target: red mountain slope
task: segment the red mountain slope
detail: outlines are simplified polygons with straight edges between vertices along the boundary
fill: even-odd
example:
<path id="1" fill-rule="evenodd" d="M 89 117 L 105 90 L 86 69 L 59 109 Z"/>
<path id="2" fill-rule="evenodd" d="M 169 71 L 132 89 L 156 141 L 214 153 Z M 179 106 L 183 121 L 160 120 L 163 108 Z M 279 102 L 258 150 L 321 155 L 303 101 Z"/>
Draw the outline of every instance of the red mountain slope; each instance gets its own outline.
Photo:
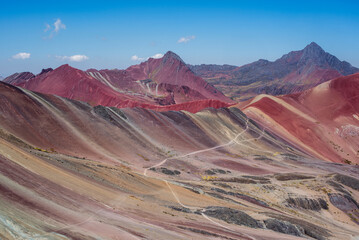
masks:
<path id="1" fill-rule="evenodd" d="M 2 81 L 9 83 L 10 84 L 16 85 L 24 82 L 30 79 L 35 77 L 35 75 L 33 73 L 29 72 L 24 72 L 20 73 L 15 73 L 9 76 Z"/>
<path id="2" fill-rule="evenodd" d="M 352 75 L 338 78 L 321 84 L 314 88 L 300 93 L 279 97 L 274 97 L 266 95 L 260 95 L 256 97 L 250 102 L 246 106 L 242 106 L 243 111 L 249 116 L 255 119 L 279 135 L 301 147 L 306 151 L 319 157 L 330 161 L 357 164 L 359 163 L 359 74 Z"/>
<path id="3" fill-rule="evenodd" d="M 121 108 L 130 107 L 139 107 L 152 109 L 156 109 L 160 111 L 173 109 L 194 112 L 209 107 L 224 107 L 228 106 L 233 102 L 202 79 L 194 74 L 178 56 L 169 51 L 162 59 L 150 59 L 143 63 L 131 67 L 126 70 L 98 70 L 91 69 L 85 72 L 78 69 L 73 68 L 68 65 L 64 65 L 54 70 L 50 69 L 43 70 L 39 75 L 35 76 L 30 73 L 14 74 L 3 81 L 29 90 L 43 93 L 56 95 L 76 100 L 88 102 L 92 105 L 97 105 L 112 106 Z M 165 105 L 175 105 L 170 107 L 160 107 Z"/>
<path id="4" fill-rule="evenodd" d="M 44 73 L 25 81 L 21 82 L 16 85 L 32 91 L 56 95 L 67 98 L 87 102 L 93 105 L 113 106 L 121 108 L 134 107 L 138 107 L 152 109 L 159 111 L 178 110 L 185 110 L 191 112 L 196 112 L 202 109 L 210 107 L 218 108 L 230 106 L 230 104 L 211 99 L 203 99 L 197 102 L 195 101 L 187 102 L 180 104 L 176 104 L 168 106 L 160 106 L 154 101 L 145 97 L 144 95 L 136 94 L 131 95 L 124 92 L 120 92 L 100 81 L 83 71 L 73 68 L 68 65 L 64 65 L 54 70 Z"/>
<path id="5" fill-rule="evenodd" d="M 148 60 L 138 65 L 134 65 L 125 70 L 102 70 L 98 71 L 93 69 L 88 70 L 87 73 L 116 90 L 122 91 L 139 93 L 153 98 L 155 102 L 161 105 L 167 105 L 173 103 L 180 103 L 202 99 L 214 99 L 226 102 L 233 102 L 214 87 L 193 73 L 190 69 L 182 60 L 179 56 L 174 53 L 169 51 L 162 58 L 156 59 L 151 58 Z M 170 98 L 166 101 L 160 101 L 165 98 Z"/>

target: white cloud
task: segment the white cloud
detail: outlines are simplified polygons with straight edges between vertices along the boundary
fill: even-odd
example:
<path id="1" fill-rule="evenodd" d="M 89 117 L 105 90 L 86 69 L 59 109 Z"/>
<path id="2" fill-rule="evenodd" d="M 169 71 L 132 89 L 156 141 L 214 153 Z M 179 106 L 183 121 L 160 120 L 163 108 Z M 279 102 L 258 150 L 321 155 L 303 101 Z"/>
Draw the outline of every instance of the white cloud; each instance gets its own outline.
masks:
<path id="1" fill-rule="evenodd" d="M 53 29 L 50 34 L 49 36 L 43 38 L 46 39 L 52 39 L 56 33 L 57 34 L 61 29 L 66 29 L 66 25 L 62 23 L 61 19 L 58 18 L 52 25 L 53 25 L 53 28 L 50 24 L 46 23 L 45 22 L 45 27 L 44 32 L 48 32 L 49 30 Z"/>
<path id="2" fill-rule="evenodd" d="M 55 29 L 54 30 L 56 33 L 60 31 L 60 29 L 66 29 L 66 25 L 62 23 L 61 19 L 57 19 L 54 24 L 53 23 Z"/>
<path id="3" fill-rule="evenodd" d="M 12 56 L 13 59 L 26 59 L 30 58 L 31 53 L 30 55 L 30 53 L 21 52 Z"/>
<path id="4" fill-rule="evenodd" d="M 141 61 L 146 59 L 144 58 L 138 57 L 137 55 L 133 55 L 131 58 L 132 61 Z"/>
<path id="5" fill-rule="evenodd" d="M 182 37 L 176 42 L 180 43 L 186 43 L 196 38 L 193 34 L 192 36 Z"/>
<path id="6" fill-rule="evenodd" d="M 131 58 L 132 61 L 139 61 L 148 60 L 149 58 L 153 58 L 157 59 L 158 58 L 162 58 L 163 56 L 163 54 L 159 53 L 156 54 L 150 57 L 145 58 L 143 57 L 138 57 L 137 55 L 133 55 Z"/>
<path id="7" fill-rule="evenodd" d="M 81 62 L 89 59 L 89 57 L 85 55 L 75 55 L 71 56 L 57 56 L 55 57 L 61 60 L 63 60 L 75 62 Z"/>
<path id="8" fill-rule="evenodd" d="M 159 53 L 158 53 L 154 55 L 150 58 L 156 58 L 154 59 L 161 58 L 163 57 L 163 54 Z"/>

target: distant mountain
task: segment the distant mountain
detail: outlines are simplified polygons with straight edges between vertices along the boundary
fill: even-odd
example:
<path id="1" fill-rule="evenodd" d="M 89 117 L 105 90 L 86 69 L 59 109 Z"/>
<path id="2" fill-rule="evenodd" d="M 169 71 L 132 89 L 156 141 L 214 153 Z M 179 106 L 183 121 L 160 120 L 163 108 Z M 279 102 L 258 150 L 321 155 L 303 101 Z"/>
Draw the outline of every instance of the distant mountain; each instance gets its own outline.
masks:
<path id="1" fill-rule="evenodd" d="M 3 81 L 30 90 L 48 94 L 52 94 L 76 100 L 84 101 L 94 105 L 99 105 L 121 107 L 140 107 L 156 109 L 160 106 L 177 104 L 174 109 L 178 110 L 182 107 L 192 110 L 182 104 L 202 100 L 200 104 L 192 104 L 196 107 L 191 111 L 197 111 L 203 108 L 210 107 L 221 107 L 228 106 L 232 101 L 200 77 L 196 76 L 181 59 L 181 58 L 172 52 L 167 52 L 162 58 L 158 59 L 151 58 L 147 61 L 140 64 L 132 66 L 125 70 L 100 70 L 90 69 L 86 71 L 79 70 L 67 65 L 63 65 L 56 69 L 44 69 L 38 76 L 28 72 L 13 74 Z"/>
<path id="2" fill-rule="evenodd" d="M 216 65 L 205 65 L 189 66 L 193 71 L 215 86 L 227 96 L 242 100 L 250 98 L 262 93 L 274 95 L 279 95 L 299 92 L 314 87 L 321 83 L 337 77 L 344 76 L 359 72 L 359 69 L 352 66 L 347 62 L 341 61 L 334 56 L 326 52 L 317 44 L 313 42 L 302 50 L 298 51 L 293 51 L 272 62 L 262 59 L 252 63 L 237 68 L 227 65 L 220 66 Z"/>

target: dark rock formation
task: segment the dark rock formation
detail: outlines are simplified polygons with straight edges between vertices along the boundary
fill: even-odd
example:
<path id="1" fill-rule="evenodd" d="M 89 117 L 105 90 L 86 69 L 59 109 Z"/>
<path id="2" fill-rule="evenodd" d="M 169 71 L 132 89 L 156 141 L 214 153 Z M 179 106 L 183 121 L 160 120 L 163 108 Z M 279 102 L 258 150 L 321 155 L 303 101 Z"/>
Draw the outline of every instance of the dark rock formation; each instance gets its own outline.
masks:
<path id="1" fill-rule="evenodd" d="M 251 179 L 245 178 L 231 177 L 233 178 L 221 178 L 217 180 L 219 181 L 226 182 L 230 182 L 244 184 L 256 184 L 257 182 Z"/>
<path id="2" fill-rule="evenodd" d="M 226 171 L 221 169 L 209 169 L 211 170 L 206 170 L 205 173 L 206 175 L 210 175 L 223 174 L 230 173 L 230 171 Z"/>
<path id="3" fill-rule="evenodd" d="M 356 201 L 351 195 L 347 194 L 328 193 L 329 198 L 331 203 L 336 207 L 345 213 L 351 218 L 353 222 L 357 223 L 359 226 L 359 205 Z"/>
<path id="4" fill-rule="evenodd" d="M 180 175 L 181 173 L 181 172 L 177 170 L 173 170 L 173 171 L 163 167 L 159 169 L 161 173 L 162 172 L 164 174 L 169 175 L 173 175 L 171 176 L 176 175 Z"/>
<path id="5" fill-rule="evenodd" d="M 302 236 L 304 231 L 302 228 L 285 221 L 281 221 L 276 219 L 266 219 L 268 220 L 264 220 L 264 225 L 265 223 L 266 228 L 274 231 L 279 232 L 286 234 L 297 236 Z"/>
<path id="6" fill-rule="evenodd" d="M 336 191 L 346 194 L 350 195 L 351 194 L 347 191 L 345 189 L 342 185 L 334 181 L 330 181 L 332 180 L 326 182 L 328 183 L 328 184 L 333 187 Z"/>
<path id="7" fill-rule="evenodd" d="M 315 239 L 322 240 L 328 239 L 331 235 L 330 231 L 306 221 L 299 219 L 288 217 L 282 215 L 274 214 L 273 215 L 272 213 L 267 215 L 278 220 L 280 220 L 288 222 L 298 227 L 298 229 L 303 229 L 303 234 Z"/>
<path id="8" fill-rule="evenodd" d="M 45 68 L 47 69 L 42 69 L 41 73 L 37 75 L 45 74 L 45 73 L 53 71 L 53 69 L 51 68 Z"/>
<path id="9" fill-rule="evenodd" d="M 328 193 L 329 198 L 331 203 L 336 207 L 341 210 L 347 212 L 347 211 L 351 211 L 357 209 L 359 209 L 359 205 L 350 195 L 346 195 L 334 193 Z"/>
<path id="10" fill-rule="evenodd" d="M 170 209 L 181 212 L 188 213 L 192 213 L 192 211 L 188 208 L 183 207 L 179 206 L 181 207 L 172 206 L 168 206 Z"/>
<path id="11" fill-rule="evenodd" d="M 286 201 L 290 207 L 300 208 L 305 209 L 316 211 L 320 211 L 322 209 L 328 209 L 328 205 L 326 201 L 320 198 L 317 200 L 318 199 L 299 198 L 290 198 L 286 200 Z"/>
<path id="12" fill-rule="evenodd" d="M 214 206 L 212 207 L 207 207 L 205 211 L 203 212 L 208 216 L 213 217 L 224 221 L 231 224 L 234 224 L 247 226 L 253 228 L 263 228 L 263 225 L 258 221 L 253 218 L 247 214 L 241 211 L 225 207 L 222 207 Z"/>
<path id="13" fill-rule="evenodd" d="M 274 176 L 277 180 L 282 181 L 297 180 L 311 179 L 315 178 L 312 176 L 308 176 L 299 174 L 291 173 L 288 173 L 284 174 L 277 174 Z"/>
<path id="14" fill-rule="evenodd" d="M 348 176 L 340 174 L 336 174 L 334 178 L 336 181 L 341 183 L 355 190 L 359 190 L 359 180 L 353 177 Z"/>

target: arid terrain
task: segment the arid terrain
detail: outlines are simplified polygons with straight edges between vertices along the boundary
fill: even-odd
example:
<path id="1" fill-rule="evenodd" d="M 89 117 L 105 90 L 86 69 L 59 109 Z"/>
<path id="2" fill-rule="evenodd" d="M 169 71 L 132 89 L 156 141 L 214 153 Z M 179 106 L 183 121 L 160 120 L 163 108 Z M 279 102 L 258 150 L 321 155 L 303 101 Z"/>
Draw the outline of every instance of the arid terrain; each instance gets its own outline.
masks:
<path id="1" fill-rule="evenodd" d="M 134 83 L 135 79 L 146 80 L 151 72 L 144 63 L 128 69 L 142 69 L 133 73 L 126 93 L 118 93 L 123 87 L 118 79 L 109 77 L 121 73 L 90 70 L 82 71 L 66 66 L 37 75 L 21 74 L 5 81 L 21 87 L 0 82 L 0 217 L 0 238 L 5 239 L 359 239 L 359 227 L 358 107 L 359 75 L 337 78 L 300 93 L 277 97 L 266 95 L 260 95 L 251 100 L 236 104 L 196 76 L 199 86 L 177 80 L 174 90 L 187 85 L 191 90 L 182 94 L 182 90 L 166 91 L 174 102 L 161 105 L 153 99 L 159 89 L 151 84 L 168 84 L 155 76 L 150 84 Z M 134 105 L 121 105 L 128 95 Z M 186 69 L 185 77 L 194 73 Z M 67 80 L 70 84 L 54 85 Z M 129 94 L 137 88 L 138 94 Z M 169 75 L 163 79 L 174 79 Z"/>

